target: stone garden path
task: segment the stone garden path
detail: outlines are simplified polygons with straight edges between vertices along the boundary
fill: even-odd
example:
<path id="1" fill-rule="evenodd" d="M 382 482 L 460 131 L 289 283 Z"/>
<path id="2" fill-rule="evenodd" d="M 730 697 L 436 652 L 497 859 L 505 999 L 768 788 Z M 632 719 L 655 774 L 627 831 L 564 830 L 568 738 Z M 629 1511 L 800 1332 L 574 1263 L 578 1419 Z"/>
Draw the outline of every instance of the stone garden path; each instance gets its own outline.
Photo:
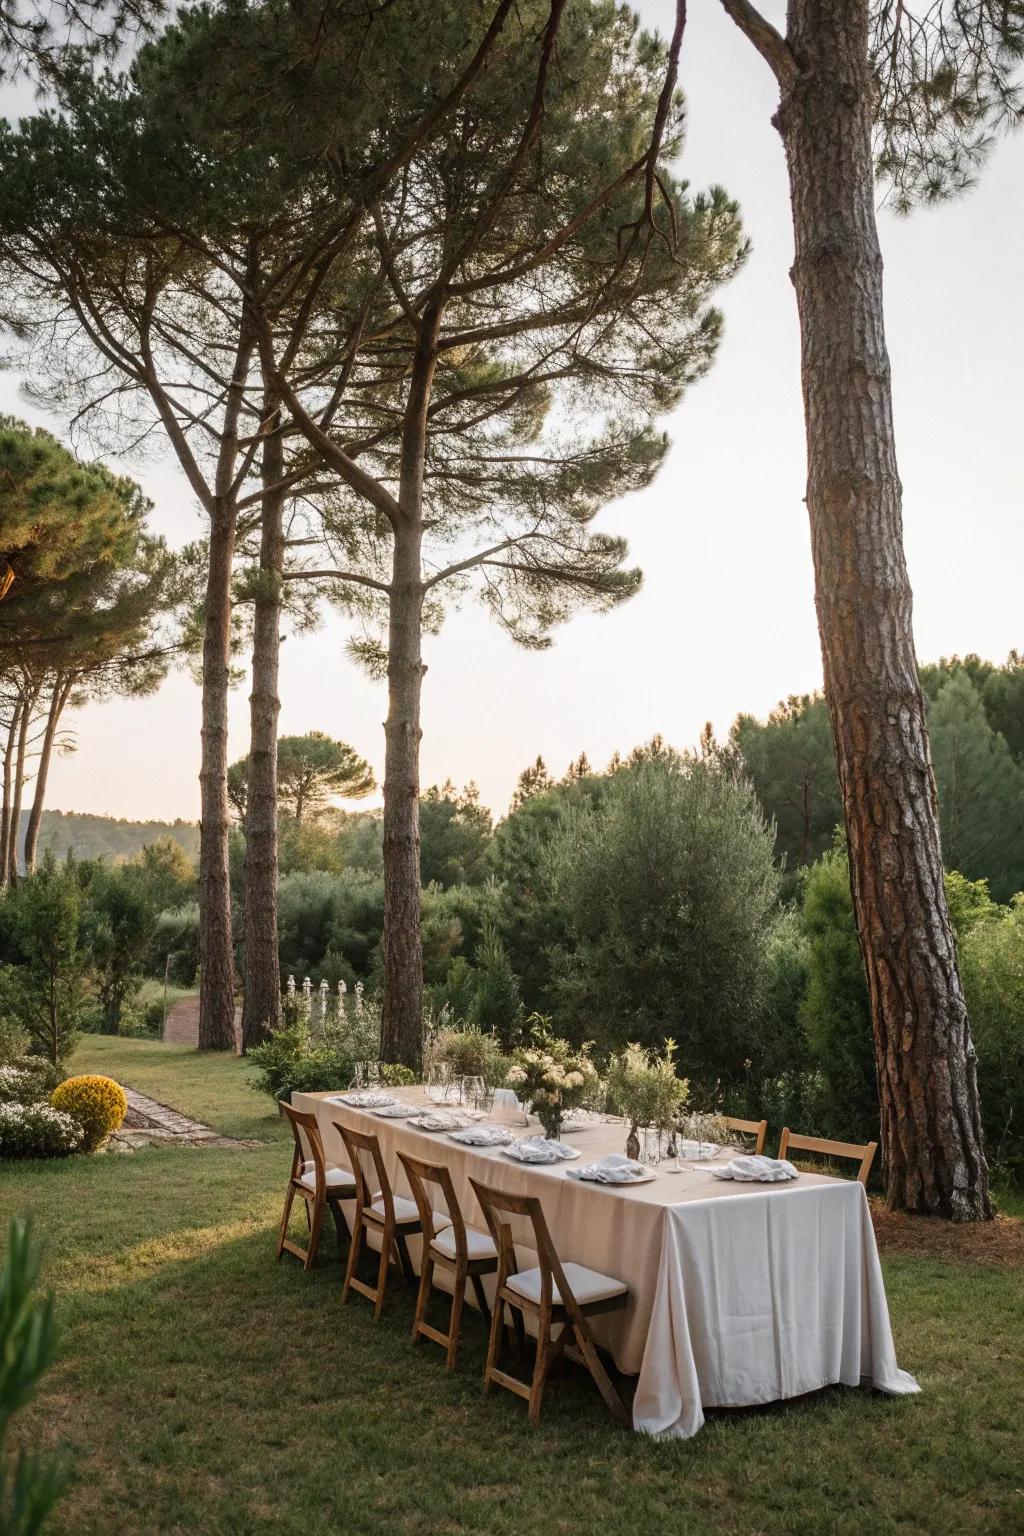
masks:
<path id="1" fill-rule="evenodd" d="M 223 1136 L 214 1129 L 183 1114 L 129 1087 L 124 1087 L 129 1109 L 122 1127 L 111 1137 L 110 1148 L 123 1152 L 134 1152 L 138 1147 L 147 1145 L 202 1146 L 236 1146 L 253 1147 L 263 1144 L 257 1140 L 244 1140 Z"/>

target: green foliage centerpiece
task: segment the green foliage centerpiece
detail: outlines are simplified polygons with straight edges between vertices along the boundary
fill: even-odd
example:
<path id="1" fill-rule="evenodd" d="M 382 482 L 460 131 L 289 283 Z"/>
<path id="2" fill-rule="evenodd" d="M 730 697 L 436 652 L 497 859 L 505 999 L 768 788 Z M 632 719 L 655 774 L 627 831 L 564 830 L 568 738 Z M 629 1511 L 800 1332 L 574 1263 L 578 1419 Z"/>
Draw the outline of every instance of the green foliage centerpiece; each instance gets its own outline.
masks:
<path id="1" fill-rule="evenodd" d="M 553 1034 L 548 1019 L 535 1014 L 530 1021 L 533 1044 L 520 1050 L 508 1075 L 508 1081 L 540 1122 L 547 1137 L 559 1139 L 564 1113 L 582 1105 L 598 1086 L 599 1078 L 586 1044 L 578 1048 Z"/>
<path id="2" fill-rule="evenodd" d="M 666 1039 L 663 1053 L 650 1052 L 634 1042 L 610 1062 L 607 1080 L 609 1106 L 629 1121 L 630 1131 L 626 1146 L 627 1156 L 639 1157 L 638 1129 L 642 1126 L 668 1130 L 687 1101 L 689 1090 L 688 1081 L 677 1076 L 674 1060 L 676 1048 L 673 1040 Z"/>

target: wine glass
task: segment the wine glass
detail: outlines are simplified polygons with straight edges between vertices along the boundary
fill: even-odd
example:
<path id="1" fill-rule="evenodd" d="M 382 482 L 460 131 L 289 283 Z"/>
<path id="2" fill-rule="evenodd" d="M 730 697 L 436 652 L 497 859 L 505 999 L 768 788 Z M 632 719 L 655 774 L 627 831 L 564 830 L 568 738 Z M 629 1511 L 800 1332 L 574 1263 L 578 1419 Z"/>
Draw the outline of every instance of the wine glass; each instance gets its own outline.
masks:
<path id="1" fill-rule="evenodd" d="M 448 1061 L 436 1061 L 430 1066 L 426 1088 L 427 1096 L 433 1103 L 438 1104 L 446 1102 L 450 1091 L 451 1079 L 451 1067 Z"/>
<path id="2" fill-rule="evenodd" d="M 485 1086 L 483 1077 L 479 1075 L 463 1075 L 461 1082 L 461 1101 L 464 1106 L 477 1110 L 482 1109 L 485 1096 Z"/>
<path id="3" fill-rule="evenodd" d="M 646 1167 L 657 1167 L 662 1161 L 662 1132 L 656 1127 L 644 1127 L 642 1134 L 642 1145 L 641 1160 Z"/>

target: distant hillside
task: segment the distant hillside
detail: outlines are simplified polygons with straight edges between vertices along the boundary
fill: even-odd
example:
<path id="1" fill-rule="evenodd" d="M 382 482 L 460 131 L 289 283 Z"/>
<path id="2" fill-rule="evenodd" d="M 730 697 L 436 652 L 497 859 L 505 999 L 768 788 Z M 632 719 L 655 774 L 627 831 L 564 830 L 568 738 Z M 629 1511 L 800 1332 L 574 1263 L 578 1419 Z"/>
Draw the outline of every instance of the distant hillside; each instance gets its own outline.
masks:
<path id="1" fill-rule="evenodd" d="M 199 858 L 199 827 L 197 823 L 182 821 L 135 821 L 92 814 L 44 810 L 39 839 L 40 852 L 50 847 L 57 858 L 63 857 L 70 849 L 77 858 L 105 857 L 112 861 L 132 858 L 145 846 L 166 835 L 173 837 L 191 858 Z M 19 850 L 23 844 L 27 812 L 23 812 Z"/>

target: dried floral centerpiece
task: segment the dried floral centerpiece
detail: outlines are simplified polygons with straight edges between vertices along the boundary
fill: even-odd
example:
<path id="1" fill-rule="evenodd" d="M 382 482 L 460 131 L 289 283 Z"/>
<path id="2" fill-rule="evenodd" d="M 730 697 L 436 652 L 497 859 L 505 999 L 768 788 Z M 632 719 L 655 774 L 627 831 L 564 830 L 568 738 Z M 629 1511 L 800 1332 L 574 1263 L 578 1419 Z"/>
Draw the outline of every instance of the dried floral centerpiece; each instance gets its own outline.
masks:
<path id="1" fill-rule="evenodd" d="M 582 1106 L 594 1092 L 599 1082 L 598 1073 L 590 1057 L 588 1043 L 578 1048 L 553 1035 L 548 1019 L 538 1015 L 530 1020 L 533 1044 L 516 1053 L 515 1063 L 508 1074 L 508 1082 L 540 1121 L 546 1137 L 559 1139 L 564 1114 L 568 1111 Z"/>
<path id="2" fill-rule="evenodd" d="M 630 1131 L 626 1145 L 626 1155 L 637 1159 L 640 1153 L 639 1128 L 648 1127 L 669 1132 L 688 1100 L 689 1082 L 677 1075 L 674 1059 L 676 1050 L 674 1041 L 667 1039 L 662 1053 L 650 1052 L 634 1042 L 610 1062 L 607 1080 L 609 1107 L 629 1121 Z"/>

